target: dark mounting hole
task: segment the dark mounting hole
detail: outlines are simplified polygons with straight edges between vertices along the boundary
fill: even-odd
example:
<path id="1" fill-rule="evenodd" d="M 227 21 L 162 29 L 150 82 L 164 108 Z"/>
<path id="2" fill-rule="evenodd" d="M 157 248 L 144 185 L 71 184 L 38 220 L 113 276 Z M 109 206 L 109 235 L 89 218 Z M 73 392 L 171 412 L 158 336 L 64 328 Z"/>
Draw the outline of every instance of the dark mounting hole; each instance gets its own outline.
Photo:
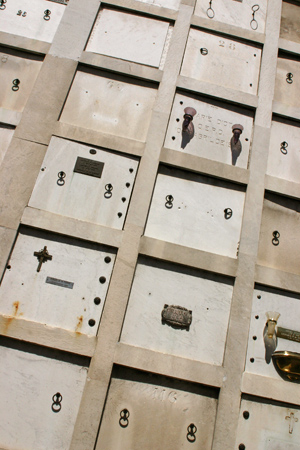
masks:
<path id="1" fill-rule="evenodd" d="M 255 359 L 254 358 L 250 358 L 250 362 L 253 363 L 254 363 Z"/>
<path id="2" fill-rule="evenodd" d="M 90 319 L 88 322 L 89 326 L 92 327 L 96 324 L 95 320 L 94 319 Z"/>
<path id="3" fill-rule="evenodd" d="M 11 269 L 11 266 L 9 265 L 7 265 L 7 269 Z"/>
<path id="4" fill-rule="evenodd" d="M 176 121 L 179 122 L 181 120 L 178 118 L 176 118 Z"/>
<path id="5" fill-rule="evenodd" d="M 256 314 L 255 319 L 259 319 L 259 315 L 257 315 Z"/>
<path id="6" fill-rule="evenodd" d="M 99 278 L 100 283 L 103 284 L 106 282 L 106 277 L 102 276 Z"/>
<path id="7" fill-rule="evenodd" d="M 250 140 L 248 138 L 244 138 L 246 139 L 244 140 L 248 142 Z"/>
<path id="8" fill-rule="evenodd" d="M 254 54 L 254 57 L 256 57 L 256 54 Z"/>
<path id="9" fill-rule="evenodd" d="M 122 217 L 122 213 L 121 212 L 117 212 L 119 213 L 117 214 L 120 219 Z"/>
<path id="10" fill-rule="evenodd" d="M 248 420 L 250 416 L 250 413 L 248 411 L 244 411 L 243 414 L 244 419 Z"/>
<path id="11" fill-rule="evenodd" d="M 97 305 L 99 305 L 101 303 L 101 299 L 99 297 L 95 297 L 94 299 L 94 303 Z"/>
<path id="12" fill-rule="evenodd" d="M 94 155 L 95 154 L 97 153 L 95 149 L 90 149 L 89 153 Z"/>
<path id="13" fill-rule="evenodd" d="M 130 168 L 129 171 L 131 173 L 135 170 L 132 168 Z"/>
<path id="14" fill-rule="evenodd" d="M 257 336 L 253 336 L 253 340 L 257 340 Z"/>
<path id="15" fill-rule="evenodd" d="M 260 299 L 261 299 L 261 295 L 257 295 L 257 298 Z"/>
<path id="16" fill-rule="evenodd" d="M 250 83 L 250 87 L 252 87 L 252 83 Z"/>
<path id="17" fill-rule="evenodd" d="M 172 136 L 172 140 L 175 140 L 176 139 L 175 136 Z"/>
<path id="18" fill-rule="evenodd" d="M 104 258 L 105 263 L 110 263 L 111 261 L 111 257 L 107 256 Z"/>
<path id="19" fill-rule="evenodd" d="M 41 171 L 44 171 L 46 169 L 42 168 Z"/>
<path id="20" fill-rule="evenodd" d="M 240 444 L 239 446 L 239 450 L 245 450 L 246 448 L 244 444 Z"/>
<path id="21" fill-rule="evenodd" d="M 121 197 L 123 198 L 121 199 L 123 203 L 127 200 L 126 199 L 125 197 Z"/>
<path id="22" fill-rule="evenodd" d="M 127 189 L 128 188 L 130 187 L 130 183 L 127 182 L 126 185 Z"/>
<path id="23" fill-rule="evenodd" d="M 181 100 L 180 102 L 181 106 L 183 103 Z"/>

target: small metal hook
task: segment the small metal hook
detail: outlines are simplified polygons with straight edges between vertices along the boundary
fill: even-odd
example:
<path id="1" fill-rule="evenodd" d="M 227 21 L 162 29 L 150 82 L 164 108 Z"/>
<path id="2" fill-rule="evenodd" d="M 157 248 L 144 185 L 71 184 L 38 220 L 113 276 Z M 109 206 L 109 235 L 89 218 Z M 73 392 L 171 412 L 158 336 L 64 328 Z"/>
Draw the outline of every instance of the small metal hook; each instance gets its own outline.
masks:
<path id="1" fill-rule="evenodd" d="M 65 184 L 65 180 L 64 179 L 66 176 L 65 172 L 61 171 L 58 174 L 58 178 L 57 183 L 59 186 L 63 186 Z"/>
<path id="2" fill-rule="evenodd" d="M 256 4 L 252 6 L 252 19 L 250 23 L 250 27 L 254 30 L 257 30 L 258 26 L 258 23 L 256 19 L 255 18 L 255 14 L 260 8 L 258 4 Z"/>
<path id="3" fill-rule="evenodd" d="M 201 48 L 200 51 L 201 55 L 205 55 L 204 56 L 208 54 L 208 49 L 206 48 Z"/>
<path id="4" fill-rule="evenodd" d="M 44 20 L 48 21 L 50 20 L 50 16 L 51 12 L 49 9 L 47 9 L 44 11 L 44 15 L 45 14 L 43 18 L 44 18 Z"/>
<path id="5" fill-rule="evenodd" d="M 190 442 L 194 442 L 196 441 L 196 437 L 195 435 L 197 431 L 197 426 L 196 428 L 195 424 L 191 423 L 187 428 L 187 429 L 188 432 L 186 436 L 188 441 Z"/>
<path id="6" fill-rule="evenodd" d="M 106 192 L 104 193 L 104 197 L 108 199 L 112 197 L 112 192 L 113 188 L 112 184 L 108 183 L 110 184 L 106 184 L 105 186 Z"/>
<path id="7" fill-rule="evenodd" d="M 288 84 L 292 84 L 293 82 L 293 73 L 289 72 L 291 73 L 287 73 L 286 76 L 286 78 L 287 76 L 286 81 Z"/>
<path id="8" fill-rule="evenodd" d="M 231 218 L 233 214 L 233 212 L 231 208 L 228 208 L 224 209 L 224 218 L 227 220 Z"/>
<path id="9" fill-rule="evenodd" d="M 173 201 L 174 199 L 172 195 L 167 195 L 165 199 L 166 199 L 165 207 L 168 209 L 171 209 L 173 206 Z"/>
<path id="10" fill-rule="evenodd" d="M 2 10 L 6 9 L 5 3 L 7 3 L 7 0 L 0 0 L 0 10 Z"/>
<path id="11" fill-rule="evenodd" d="M 277 231 L 275 231 L 271 234 L 273 234 L 272 244 L 275 246 L 278 246 L 279 245 L 279 241 L 280 233 Z"/>
<path id="12" fill-rule="evenodd" d="M 13 83 L 12 90 L 15 92 L 19 90 L 20 81 L 19 79 L 15 79 L 11 82 Z"/>
<path id="13" fill-rule="evenodd" d="M 212 8 L 212 0 L 210 0 L 209 3 L 209 7 L 206 12 L 207 16 L 211 19 L 213 19 L 215 15 L 215 13 L 213 9 Z"/>
<path id="14" fill-rule="evenodd" d="M 286 141 L 284 141 L 279 145 L 281 145 L 280 150 L 285 156 L 288 152 L 287 150 L 288 144 Z"/>
<path id="15" fill-rule="evenodd" d="M 52 397 L 53 403 L 51 407 L 51 408 L 53 412 L 58 413 L 61 409 L 62 407 L 61 402 L 63 398 L 61 394 L 58 392 Z"/>
<path id="16" fill-rule="evenodd" d="M 120 412 L 120 416 L 119 423 L 122 428 L 126 428 L 128 426 L 129 422 L 128 418 L 130 415 L 129 411 L 125 408 Z"/>

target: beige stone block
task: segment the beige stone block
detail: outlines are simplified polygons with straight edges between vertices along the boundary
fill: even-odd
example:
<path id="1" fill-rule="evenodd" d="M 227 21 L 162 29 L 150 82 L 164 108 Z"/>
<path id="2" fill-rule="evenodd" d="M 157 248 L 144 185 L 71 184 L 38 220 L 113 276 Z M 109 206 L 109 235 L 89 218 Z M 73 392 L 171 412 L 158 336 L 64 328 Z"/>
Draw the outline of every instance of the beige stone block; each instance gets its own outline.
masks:
<path id="1" fill-rule="evenodd" d="M 282 4 L 281 22 L 280 29 L 280 37 L 284 39 L 300 43 L 300 12 L 299 5 L 283 1 Z"/>
<path id="2" fill-rule="evenodd" d="M 16 236 L 16 230 L 11 229 L 7 228 L 1 226 L 0 229 L 0 278 L 6 267 L 7 262 L 15 240 Z"/>

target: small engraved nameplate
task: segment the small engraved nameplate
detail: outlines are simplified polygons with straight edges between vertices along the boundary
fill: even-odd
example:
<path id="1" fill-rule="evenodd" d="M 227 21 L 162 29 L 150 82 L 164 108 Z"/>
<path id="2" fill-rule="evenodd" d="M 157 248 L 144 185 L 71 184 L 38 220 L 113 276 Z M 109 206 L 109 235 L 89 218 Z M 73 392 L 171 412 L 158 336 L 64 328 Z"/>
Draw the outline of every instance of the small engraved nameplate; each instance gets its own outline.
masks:
<path id="1" fill-rule="evenodd" d="M 50 277 L 47 277 L 46 279 L 46 283 L 62 287 L 70 289 L 73 289 L 74 283 L 63 280 Z"/>
<path id="2" fill-rule="evenodd" d="M 300 332 L 298 331 L 288 329 L 280 327 L 277 327 L 277 337 L 285 339 L 300 343 Z"/>
<path id="3" fill-rule="evenodd" d="M 188 331 L 192 320 L 192 311 L 180 306 L 170 305 L 165 304 L 161 314 L 163 324 L 166 323 L 172 326 L 180 328 L 186 328 Z"/>
<path id="4" fill-rule="evenodd" d="M 102 162 L 89 159 L 81 157 L 77 157 L 77 160 L 74 168 L 74 172 L 80 173 L 86 175 L 94 177 L 101 178 L 102 173 L 104 165 Z"/>

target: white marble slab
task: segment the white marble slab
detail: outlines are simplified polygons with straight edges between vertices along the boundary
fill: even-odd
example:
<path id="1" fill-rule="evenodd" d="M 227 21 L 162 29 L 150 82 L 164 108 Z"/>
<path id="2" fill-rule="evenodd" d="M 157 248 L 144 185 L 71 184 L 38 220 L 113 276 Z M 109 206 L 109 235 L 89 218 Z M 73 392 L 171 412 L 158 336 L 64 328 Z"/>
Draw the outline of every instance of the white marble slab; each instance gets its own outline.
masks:
<path id="1" fill-rule="evenodd" d="M 237 450 L 242 442 L 247 450 L 300 450 L 300 411 L 288 405 L 278 405 L 242 399 L 236 444 Z M 243 415 L 244 411 L 249 413 L 249 418 L 245 419 Z"/>
<path id="2" fill-rule="evenodd" d="M 170 24 L 167 22 L 137 15 L 130 13 L 107 9 L 102 9 L 97 18 L 87 45 L 86 51 L 105 55 L 155 67 L 159 67 L 167 37 Z"/>
<path id="3" fill-rule="evenodd" d="M 209 0 L 197 0 L 195 11 L 195 14 L 203 18 L 204 18 L 249 30 L 253 30 L 262 33 L 265 31 L 265 25 L 267 5 L 267 0 L 259 0 L 259 2 L 251 0 L 212 0 L 211 5 Z M 253 21 L 253 11 L 252 7 L 256 5 L 260 7 L 255 13 Z"/>
<path id="4" fill-rule="evenodd" d="M 58 27 L 66 7 L 66 5 L 46 0 L 8 0 L 5 4 L 5 9 L 0 8 L 0 31 L 16 35 L 51 43 Z M 46 14 L 46 10 L 50 10 L 50 14 Z"/>
<path id="5" fill-rule="evenodd" d="M 191 269 L 184 269 L 173 265 L 144 260 L 139 263 L 137 267 L 121 336 L 121 342 L 161 352 L 218 365 L 222 365 L 224 349 L 226 338 L 233 285 L 221 278 Z M 192 311 L 192 321 L 189 330 L 185 329 L 175 328 L 167 324 L 162 324 L 161 314 L 165 304 L 172 305 L 178 305 Z M 214 339 L 217 333 L 218 339 Z"/>
<path id="6" fill-rule="evenodd" d="M 6 128 L 5 126 L 0 126 L 0 166 L 2 162 L 12 139 L 14 133 L 14 129 L 10 128 Z"/>
<path id="7" fill-rule="evenodd" d="M 180 0 L 138 0 L 144 3 L 151 4 L 162 7 L 171 9 L 178 10 L 180 2 Z"/>
<path id="8" fill-rule="evenodd" d="M 29 203 L 29 206 L 62 215 L 122 230 L 129 205 L 138 165 L 138 161 L 134 159 L 84 145 L 56 137 L 52 137 L 49 147 L 47 151 Z M 94 176 L 74 171 L 78 158 L 82 158 L 90 165 L 99 164 L 103 163 L 102 172 L 99 178 Z M 62 171 L 65 175 L 61 182 L 58 175 Z M 108 190 L 110 184 L 112 189 Z"/>
<path id="9" fill-rule="evenodd" d="M 290 106 L 296 107 L 300 107 L 300 100 L 298 94 L 300 87 L 300 61 L 296 61 L 291 59 L 279 57 L 277 63 L 277 68 L 275 88 L 274 100 Z"/>
<path id="10" fill-rule="evenodd" d="M 156 449 L 173 450 L 177 448 L 187 450 L 193 446 L 201 446 L 202 450 L 211 450 L 217 403 L 217 399 L 212 390 L 171 379 L 150 374 L 144 374 L 123 369 L 118 374 L 112 377 L 100 429 L 96 450 L 120 449 L 127 450 Z M 195 443 L 187 440 L 188 428 L 192 423 L 197 428 L 194 435 Z M 121 420 L 120 414 L 125 408 L 129 412 L 128 420 Z"/>
<path id="11" fill-rule="evenodd" d="M 176 94 L 174 100 L 170 119 L 165 141 L 165 147 L 185 153 L 221 162 L 243 168 L 247 168 L 252 135 L 253 119 L 250 114 L 241 112 L 237 107 L 227 107 L 219 102 L 213 101 L 202 101 L 195 98 L 180 94 Z M 194 135 L 192 136 L 182 130 L 184 111 L 185 107 L 193 107 L 198 113 L 193 117 Z M 245 128 L 240 137 L 241 147 L 241 153 L 239 154 L 231 147 L 230 143 L 233 136 L 232 127 L 235 124 L 240 124 Z"/>
<path id="12" fill-rule="evenodd" d="M 300 176 L 299 172 L 300 162 L 300 128 L 297 126 L 277 121 L 272 121 L 271 131 L 271 135 L 268 161 L 267 174 L 290 181 L 297 183 L 300 183 Z"/>
<path id="13" fill-rule="evenodd" d="M 280 338 L 277 339 L 277 343 L 268 340 L 267 351 L 264 341 L 264 333 L 267 320 L 266 312 L 273 311 L 280 313 L 277 326 L 300 332 L 299 320 L 300 308 L 300 295 L 276 291 L 271 289 L 257 287 L 254 291 L 253 298 L 251 320 L 249 335 L 248 347 L 245 371 L 257 374 L 280 380 L 282 379 L 276 370 L 269 355 L 276 351 L 288 351 L 300 353 L 300 343 Z"/>
<path id="14" fill-rule="evenodd" d="M 258 264 L 288 272 L 300 274 L 300 255 L 299 250 L 300 230 L 299 226 L 300 220 L 300 205 L 299 201 L 271 194 L 266 193 L 264 202 L 259 243 L 258 260 Z M 274 238 L 273 233 L 277 231 L 280 235 L 278 238 L 279 243 L 275 246 L 272 242 Z M 275 239 L 275 244 L 278 242 Z"/>
<path id="15" fill-rule="evenodd" d="M 22 112 L 33 87 L 43 62 L 37 58 L 29 58 L 16 56 L 12 54 L 0 52 L 0 71 L 1 79 L 0 102 L 0 108 Z M 13 80 L 17 80 L 20 82 L 15 81 Z"/>
<path id="16" fill-rule="evenodd" d="M 0 426 L 0 448 L 22 450 L 29 449 L 42 450 L 55 449 L 68 450 L 70 445 L 77 414 L 87 375 L 87 367 L 29 352 L 1 346 L 0 349 L 1 361 L 6 363 L 1 364 L 0 371 L 0 413 L 1 417 Z M 52 411 L 53 396 L 58 393 L 62 396 L 61 409 L 56 413 Z M 60 405 L 53 405 L 58 409 Z"/>
<path id="17" fill-rule="evenodd" d="M 261 55 L 261 50 L 255 47 L 238 41 L 195 29 L 191 29 L 189 35 L 183 62 L 181 71 L 181 75 L 214 84 L 251 94 L 257 94 Z"/>
<path id="18" fill-rule="evenodd" d="M 78 71 L 76 75 L 60 119 L 62 122 L 94 130 L 105 133 L 142 141 L 146 140 L 148 128 L 157 91 L 153 88 L 146 84 L 134 83 L 121 77 L 105 75 L 101 76 L 95 74 Z"/>
<path id="19" fill-rule="evenodd" d="M 145 232 L 145 235 L 165 241 L 213 253 L 236 258 L 242 219 L 245 195 L 242 189 L 237 186 L 229 185 L 217 180 L 191 173 L 166 168 L 162 168 L 158 175 L 153 196 Z M 231 218 L 226 219 L 224 210 L 228 208 L 232 210 Z M 172 205 L 167 203 L 166 197 L 170 195 L 174 198 Z"/>
<path id="20" fill-rule="evenodd" d="M 35 232 L 29 230 L 21 234 L 20 232 L 2 282 L 0 294 L 0 313 L 18 319 L 25 319 L 72 331 L 89 335 L 96 335 L 102 312 L 115 258 L 115 253 L 95 244 L 84 243 L 72 239 L 37 231 Z M 39 261 L 33 252 L 40 252 L 45 246 L 52 259 L 43 263 L 39 272 L 37 272 Z"/>

